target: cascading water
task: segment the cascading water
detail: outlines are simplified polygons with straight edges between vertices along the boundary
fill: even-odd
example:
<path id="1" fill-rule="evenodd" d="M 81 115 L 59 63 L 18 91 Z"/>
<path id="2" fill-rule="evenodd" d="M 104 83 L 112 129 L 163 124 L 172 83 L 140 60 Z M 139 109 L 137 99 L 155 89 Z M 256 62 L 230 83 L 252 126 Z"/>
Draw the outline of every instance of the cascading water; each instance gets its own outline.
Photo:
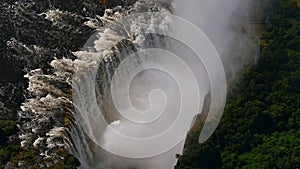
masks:
<path id="1" fill-rule="evenodd" d="M 29 90 L 38 97 L 25 102 L 22 107 L 23 112 L 19 115 L 24 119 L 30 119 L 34 122 L 24 122 L 21 127 L 22 131 L 22 146 L 28 146 L 32 144 L 40 149 L 41 156 L 60 158 L 55 151 L 64 147 L 65 142 L 68 150 L 80 160 L 82 169 L 94 168 L 99 169 L 171 169 L 176 163 L 176 154 L 182 154 L 184 141 L 176 136 L 159 140 L 156 148 L 136 144 L 115 134 L 115 130 L 134 138 L 146 138 L 156 136 L 170 128 L 178 116 L 177 110 L 185 106 L 193 108 L 196 114 L 187 115 L 185 122 L 190 125 L 174 128 L 180 133 L 187 133 L 191 126 L 195 116 L 201 112 L 207 114 L 209 103 L 215 99 L 218 104 L 212 105 L 213 110 L 221 109 L 224 95 L 216 99 L 212 90 L 223 84 L 215 85 L 209 73 L 217 73 L 214 81 L 224 82 L 223 74 L 218 74 L 218 68 L 213 67 L 220 62 L 213 62 L 213 58 L 206 58 L 212 62 L 207 73 L 205 62 L 199 60 L 195 62 L 196 52 L 209 48 L 198 48 L 194 51 L 187 48 L 180 40 L 168 35 L 170 30 L 178 30 L 183 32 L 182 38 L 194 37 L 192 29 L 187 31 L 183 25 L 172 25 L 172 17 L 168 17 L 172 12 L 192 21 L 206 33 L 212 40 L 221 57 L 230 80 L 247 60 L 247 56 L 240 57 L 241 52 L 250 53 L 248 37 L 244 32 L 250 30 L 247 18 L 246 8 L 250 4 L 242 5 L 243 1 L 239 0 L 221 1 L 217 0 L 184 2 L 180 0 L 176 0 L 173 7 L 171 1 L 138 0 L 128 11 L 119 7 L 112 9 L 107 9 L 104 16 L 100 18 L 104 25 L 86 44 L 82 51 L 73 52 L 77 59 L 57 59 L 52 61 L 53 72 L 49 75 L 44 74 L 40 69 L 34 70 L 26 75 L 29 80 Z M 128 75 L 134 74 L 135 68 L 142 66 L 146 71 L 137 72 L 137 78 L 132 80 L 128 86 L 129 93 L 120 89 L 127 84 Z M 179 66 L 180 59 L 169 60 L 164 58 L 177 57 L 161 50 L 167 50 L 182 56 L 191 56 L 183 66 Z M 161 119 L 147 125 L 141 124 L 131 124 L 133 120 L 147 122 L 157 116 Z M 140 112 L 149 112 L 143 117 L 124 105 L 133 104 Z M 170 74 L 160 72 L 155 66 L 172 71 L 177 78 L 170 78 Z M 220 118 L 216 112 L 209 118 L 215 119 L 216 124 Z M 163 116 L 154 114 L 163 110 L 170 113 Z M 160 12 L 141 15 L 133 15 L 140 12 Z M 171 147 L 157 154 L 158 150 L 168 147 L 170 141 Z M 160 107 L 160 103 L 169 103 L 169 107 Z M 199 72 L 196 76 L 189 77 L 190 72 Z M 92 27 L 99 27 L 91 22 L 85 23 Z M 150 50 L 138 53 L 144 49 L 162 49 L 154 51 Z M 130 99 L 130 103 L 121 101 L 126 97 Z M 124 17 L 132 15 L 137 17 L 130 17 L 129 21 Z M 244 9 L 243 16 L 238 9 Z M 172 139 L 180 141 L 173 144 Z M 134 153 L 142 155 L 139 159 Z M 216 91 L 222 94 L 222 88 Z M 183 90 L 186 95 L 178 92 Z M 233 48 L 232 43 L 238 44 Z M 196 93 L 198 97 L 191 97 Z M 196 82 L 196 86 L 191 82 Z M 163 95 L 160 91 L 164 91 Z"/>
<path id="2" fill-rule="evenodd" d="M 72 127 L 70 132 L 71 140 L 70 144 L 71 152 L 80 159 L 83 168 L 112 168 L 124 169 L 131 168 L 172 168 L 176 162 L 175 153 L 181 153 L 180 146 L 173 150 L 171 154 L 161 155 L 157 157 L 141 158 L 129 158 L 119 156 L 107 151 L 107 148 L 117 148 L 125 154 L 122 155 L 127 156 L 128 148 L 122 147 L 125 145 L 131 149 L 139 149 L 137 145 L 132 145 L 131 143 L 121 144 L 120 138 L 115 137 L 110 127 L 114 127 L 134 137 L 142 137 L 143 135 L 152 134 L 155 127 L 160 130 L 162 130 L 156 127 L 168 127 L 167 120 L 161 121 L 159 126 L 144 126 L 140 124 L 133 125 L 121 115 L 115 107 L 110 89 L 112 84 L 111 83 L 115 71 L 119 71 L 122 77 L 126 77 L 130 70 L 126 65 L 122 68 L 124 60 L 132 54 L 141 49 L 152 48 L 167 48 L 166 38 L 161 36 L 160 37 L 152 34 L 145 35 L 141 26 L 144 22 L 152 21 L 153 30 L 156 26 L 165 27 L 164 31 L 168 31 L 168 21 L 159 19 L 154 16 L 148 16 L 153 18 L 147 20 L 143 17 L 131 19 L 131 26 L 124 23 L 121 18 L 113 17 L 114 21 L 109 27 L 99 32 L 99 39 L 94 42 L 95 46 L 93 46 L 95 53 L 89 52 L 79 52 L 81 56 L 86 57 L 90 54 L 89 60 L 95 61 L 96 70 L 92 69 L 73 84 L 75 97 L 73 101 L 75 108 L 75 121 L 81 123 Z M 139 79 L 138 85 L 132 86 L 133 94 L 133 99 L 139 99 L 139 101 L 132 101 L 142 108 L 147 108 L 147 103 L 142 102 L 147 99 L 143 94 L 151 90 L 151 81 L 163 80 L 163 76 L 150 73 L 151 79 Z M 157 2 L 144 1 L 140 1 L 133 7 L 131 12 L 163 11 L 161 4 Z M 132 67 L 145 64 L 145 59 L 137 55 L 128 61 Z M 168 87 L 163 91 L 169 90 L 169 95 L 173 87 L 166 84 Z M 121 93 L 117 93 L 117 98 L 127 94 Z M 103 142 L 102 146 L 99 146 L 99 140 Z M 162 86 L 161 82 L 153 85 Z M 126 87 L 121 85 L 116 88 Z M 170 11 L 164 8 L 165 12 Z M 161 161 L 162 157 L 166 160 Z M 172 122 L 172 118 L 168 119 Z M 141 85 L 148 83 L 148 85 Z M 91 51 L 90 47 L 87 47 Z M 97 65 L 100 65 L 99 69 Z"/>

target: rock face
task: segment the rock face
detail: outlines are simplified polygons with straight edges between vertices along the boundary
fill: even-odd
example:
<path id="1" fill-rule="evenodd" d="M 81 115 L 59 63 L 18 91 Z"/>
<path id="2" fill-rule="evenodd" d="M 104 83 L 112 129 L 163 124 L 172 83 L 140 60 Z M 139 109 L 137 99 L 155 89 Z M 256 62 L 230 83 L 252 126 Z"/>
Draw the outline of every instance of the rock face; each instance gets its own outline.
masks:
<path id="1" fill-rule="evenodd" d="M 97 16 L 103 15 L 104 8 L 120 5 L 127 5 L 133 3 L 125 1 L 109 1 L 105 6 L 96 0 L 73 0 L 69 1 L 51 0 L 44 1 L 32 0 L 20 1 L 12 0 L 1 3 L 0 8 L 1 12 L 0 19 L 1 24 L 0 27 L 0 60 L 1 64 L 0 71 L 0 78 L 2 79 L 0 83 L 0 110 L 5 113 L 0 114 L 1 119 L 11 118 L 16 119 L 16 112 L 22 100 L 22 94 L 26 84 L 23 75 L 30 69 L 41 68 L 45 70 L 49 69 L 49 63 L 54 57 L 59 58 L 65 57 L 72 58 L 71 51 L 77 51 L 95 30 L 83 24 L 89 20 L 93 20 L 97 21 Z"/>
<path id="2" fill-rule="evenodd" d="M 103 16 L 105 8 L 111 8 L 119 5 L 125 7 L 134 3 L 134 0 L 113 0 L 102 3 L 97 0 L 70 0 L 66 1 L 58 0 L 47 0 L 43 1 L 37 0 L 8 0 L 0 3 L 0 40 L 0 80 L 0 120 L 11 120 L 18 121 L 18 112 L 22 114 L 20 107 L 25 100 L 32 97 L 32 93 L 27 91 L 28 85 L 28 80 L 23 76 L 31 70 L 39 69 L 46 74 L 52 72 L 50 62 L 55 58 L 74 58 L 72 51 L 78 51 L 84 44 L 89 37 L 95 32 L 95 28 L 99 27 L 102 23 L 98 16 Z M 41 139 L 36 139 L 35 144 L 44 141 Z M 23 123 L 24 119 L 19 119 L 19 123 Z"/>

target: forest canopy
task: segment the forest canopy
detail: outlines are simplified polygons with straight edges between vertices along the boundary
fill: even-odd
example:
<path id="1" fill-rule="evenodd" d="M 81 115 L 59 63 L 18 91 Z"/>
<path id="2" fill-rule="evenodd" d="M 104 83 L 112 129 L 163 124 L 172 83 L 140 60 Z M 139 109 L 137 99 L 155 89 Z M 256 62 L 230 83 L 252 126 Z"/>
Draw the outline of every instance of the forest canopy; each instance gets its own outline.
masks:
<path id="1" fill-rule="evenodd" d="M 300 86 L 300 0 L 276 0 L 269 19 L 261 36 L 260 53 L 261 55 L 257 64 L 250 65 L 245 69 L 241 80 L 237 83 L 233 93 L 229 98 L 226 105 L 224 115 L 217 130 L 211 138 L 204 144 L 198 144 L 198 137 L 201 129 L 192 132 L 186 143 L 185 152 L 179 159 L 176 169 L 225 168 L 283 168 L 292 169 L 300 167 Z"/>

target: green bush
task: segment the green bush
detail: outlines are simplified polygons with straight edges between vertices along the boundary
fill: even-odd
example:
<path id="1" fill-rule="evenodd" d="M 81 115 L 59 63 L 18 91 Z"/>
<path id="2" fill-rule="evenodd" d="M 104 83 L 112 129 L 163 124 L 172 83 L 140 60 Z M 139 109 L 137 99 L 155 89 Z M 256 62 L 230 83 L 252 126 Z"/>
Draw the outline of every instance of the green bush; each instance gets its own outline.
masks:
<path id="1" fill-rule="evenodd" d="M 16 122 L 12 120 L 0 120 L 0 128 L 5 136 L 9 136 L 16 133 L 18 129 L 16 125 Z"/>
<path id="2" fill-rule="evenodd" d="M 0 149 L 0 164 L 4 164 L 9 161 L 11 157 L 15 156 L 17 151 L 19 150 L 19 146 L 16 146 L 10 145 L 6 147 Z"/>

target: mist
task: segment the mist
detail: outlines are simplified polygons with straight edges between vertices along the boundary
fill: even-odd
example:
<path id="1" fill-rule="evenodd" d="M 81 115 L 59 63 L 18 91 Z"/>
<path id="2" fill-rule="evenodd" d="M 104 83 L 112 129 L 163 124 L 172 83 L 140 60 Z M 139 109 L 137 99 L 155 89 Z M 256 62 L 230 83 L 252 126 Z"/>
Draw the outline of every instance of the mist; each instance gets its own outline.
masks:
<path id="1" fill-rule="evenodd" d="M 188 115 L 183 119 L 186 121 L 185 125 L 177 126 L 171 136 L 161 138 L 155 147 L 142 142 L 136 143 L 119 136 L 115 132 L 117 131 L 128 136 L 136 138 L 152 137 L 167 129 L 178 115 L 176 111 L 180 102 L 184 102 L 183 111 L 185 113 L 196 111 L 198 113 L 203 113 L 206 101 L 205 100 L 211 91 L 210 82 L 204 65 L 200 62 L 187 61 L 187 66 L 194 67 L 195 70 L 191 70 L 183 66 L 179 67 L 179 62 L 175 59 L 171 61 L 163 58 L 175 57 L 168 53 L 155 53 L 152 50 L 124 61 L 114 76 L 118 79 L 117 83 L 112 82 L 113 91 L 117 97 L 108 98 L 105 103 L 114 101 L 116 108 L 109 108 L 109 117 L 107 117 L 108 125 L 104 127 L 102 121 L 96 121 L 94 115 L 89 115 L 89 120 L 84 116 L 90 112 L 86 110 L 91 108 L 91 113 L 102 112 L 93 106 L 97 104 L 95 100 L 91 101 L 85 92 L 76 88 L 78 96 L 81 94 L 86 96 L 78 101 L 83 108 L 78 110 L 86 113 L 79 118 L 87 125 L 89 130 L 86 134 L 92 139 L 87 144 L 85 152 L 78 153 L 73 150 L 75 155 L 80 159 L 83 168 L 118 169 L 173 169 L 177 162 L 176 154 L 182 154 L 184 146 L 184 139 L 179 142 L 166 151 L 161 150 L 165 145 L 174 144 L 171 140 L 177 140 L 178 133 L 187 133 L 191 128 L 195 115 Z M 213 44 L 221 59 L 225 70 L 226 78 L 220 80 L 227 80 L 229 85 L 237 79 L 237 75 L 246 64 L 256 59 L 253 54 L 257 51 L 255 42 L 250 38 L 253 32 L 253 29 L 250 23 L 252 10 L 252 0 L 175 0 L 172 4 L 172 12 L 176 15 L 185 19 L 195 25 L 206 34 Z M 137 75 L 134 74 L 136 70 L 130 70 L 127 63 L 134 63 L 136 59 L 142 60 L 139 64 L 143 69 L 154 68 L 163 68 L 173 73 L 176 78 L 170 78 L 168 74 L 161 73 L 154 70 L 141 72 Z M 177 46 L 178 42 L 172 42 L 169 49 L 179 55 L 193 55 L 193 53 L 181 46 Z M 181 97 L 177 86 L 173 79 L 177 82 L 185 82 L 179 87 L 185 90 L 182 92 L 185 97 Z M 153 117 L 163 110 L 165 114 L 161 116 L 159 120 L 153 122 Z M 221 109 L 223 105 L 220 100 L 220 103 L 216 102 L 211 106 Z M 183 30 L 186 37 L 193 37 L 189 30 Z M 189 71 L 198 72 L 197 77 L 189 76 Z M 100 139 L 101 148 L 95 144 L 90 142 Z M 160 0 L 159 2 L 165 5 L 172 2 L 168 0 Z M 93 85 L 94 80 L 85 84 L 87 89 Z M 137 76 L 132 81 L 128 82 L 128 75 Z M 139 116 L 141 112 L 147 112 L 146 117 Z M 124 88 L 129 89 L 130 93 L 120 90 Z M 219 68 L 209 67 L 213 72 L 219 72 L 214 70 Z M 132 103 L 136 109 L 128 109 Z M 137 3 L 149 3 L 142 0 Z M 131 123 L 138 120 L 139 124 Z M 157 39 L 154 43 L 160 44 Z M 87 76 L 84 81 L 89 81 Z M 196 87 L 193 82 L 198 82 Z M 95 133 L 100 131 L 100 135 Z M 160 155 L 156 153 L 162 151 Z M 206 50 L 200 47 L 198 49 Z M 134 40 L 138 41 L 138 37 Z M 214 75 L 218 77 L 222 75 Z M 218 117 L 218 121 L 222 117 Z M 147 122 L 147 126 L 143 125 Z"/>
<path id="2" fill-rule="evenodd" d="M 175 14 L 190 21 L 203 31 L 211 40 L 218 52 L 222 60 L 227 78 L 230 83 L 236 79 L 236 74 L 250 61 L 255 61 L 256 59 L 258 49 L 253 39 L 251 39 L 255 31 L 251 23 L 251 17 L 255 10 L 252 8 L 255 3 L 263 3 L 252 0 L 212 0 L 208 1 L 202 0 L 191 0 L 187 2 L 179 0 L 175 0 L 174 9 L 175 7 Z"/>

